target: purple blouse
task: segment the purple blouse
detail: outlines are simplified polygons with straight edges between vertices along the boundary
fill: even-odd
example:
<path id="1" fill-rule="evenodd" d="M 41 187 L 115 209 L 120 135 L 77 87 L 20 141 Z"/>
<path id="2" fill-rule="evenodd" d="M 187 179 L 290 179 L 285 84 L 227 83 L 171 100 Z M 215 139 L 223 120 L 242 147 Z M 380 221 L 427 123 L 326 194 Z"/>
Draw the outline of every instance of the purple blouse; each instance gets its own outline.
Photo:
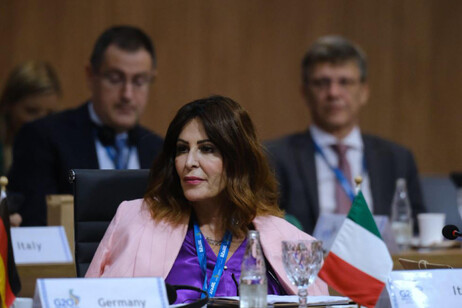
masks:
<path id="1" fill-rule="evenodd" d="M 189 285 L 202 289 L 204 278 L 201 271 L 195 246 L 193 226 L 189 226 L 185 239 L 173 266 L 165 280 L 168 283 L 174 285 Z M 234 253 L 228 260 L 217 288 L 215 297 L 226 296 L 236 296 L 238 288 L 237 284 L 239 281 L 241 264 L 245 251 L 247 239 L 245 239 Z M 200 298 L 201 293 L 190 290 L 178 290 L 176 304 L 193 302 Z M 207 260 L 207 275 L 209 283 L 217 258 L 212 249 L 206 241 L 204 240 Z M 273 294 L 282 295 L 286 293 L 275 277 L 268 273 L 268 267 L 267 269 L 268 294 Z M 232 274 L 234 274 L 236 282 L 233 279 Z"/>

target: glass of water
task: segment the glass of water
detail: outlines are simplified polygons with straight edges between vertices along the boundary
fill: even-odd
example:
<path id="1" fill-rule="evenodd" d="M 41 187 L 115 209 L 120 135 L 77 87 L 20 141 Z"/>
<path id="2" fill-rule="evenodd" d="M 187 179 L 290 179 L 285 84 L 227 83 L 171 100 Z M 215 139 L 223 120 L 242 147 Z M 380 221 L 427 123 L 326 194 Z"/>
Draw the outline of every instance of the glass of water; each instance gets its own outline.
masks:
<path id="1" fill-rule="evenodd" d="M 293 285 L 298 286 L 299 307 L 303 308 L 307 307 L 308 288 L 314 281 L 320 269 L 323 259 L 323 255 L 322 242 L 315 240 L 297 240 L 293 241 L 282 241 L 282 254 L 284 267 L 288 276 Z"/>

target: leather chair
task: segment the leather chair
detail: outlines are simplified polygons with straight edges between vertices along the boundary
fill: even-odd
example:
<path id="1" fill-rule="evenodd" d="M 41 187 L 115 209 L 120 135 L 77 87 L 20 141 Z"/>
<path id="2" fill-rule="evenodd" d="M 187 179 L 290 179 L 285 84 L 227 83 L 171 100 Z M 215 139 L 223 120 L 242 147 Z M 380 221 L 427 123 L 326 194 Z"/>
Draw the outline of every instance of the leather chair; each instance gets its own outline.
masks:
<path id="1" fill-rule="evenodd" d="M 149 176 L 149 170 L 145 169 L 139 170 L 94 170 L 76 169 L 70 171 L 70 180 L 73 185 L 74 193 L 74 222 L 75 244 L 75 257 L 77 277 L 83 277 L 86 272 L 100 242 L 109 224 L 116 212 L 118 206 L 122 201 L 142 198 L 146 190 Z"/>
<path id="2" fill-rule="evenodd" d="M 438 175 L 423 175 L 420 180 L 421 184 L 424 202 L 427 212 L 434 213 L 446 213 L 446 224 L 452 224 L 461 227 L 462 225 L 462 220 L 458 210 L 457 201 L 457 192 L 456 187 L 448 176 Z"/>

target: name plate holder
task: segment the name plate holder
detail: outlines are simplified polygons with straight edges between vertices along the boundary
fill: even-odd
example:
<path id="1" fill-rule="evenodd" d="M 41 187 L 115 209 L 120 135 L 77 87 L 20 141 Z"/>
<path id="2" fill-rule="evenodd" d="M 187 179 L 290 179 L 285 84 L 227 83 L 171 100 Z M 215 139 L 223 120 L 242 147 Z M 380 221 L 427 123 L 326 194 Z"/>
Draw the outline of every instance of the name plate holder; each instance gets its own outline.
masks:
<path id="1" fill-rule="evenodd" d="M 33 297 L 37 278 L 50 277 L 56 278 L 67 277 L 76 277 L 75 267 L 65 232 L 62 226 L 54 226 L 52 227 L 11 227 L 11 239 L 15 262 L 17 266 L 18 274 L 21 280 L 22 287 L 19 296 L 26 297 Z"/>
<path id="2" fill-rule="evenodd" d="M 47 227 L 21 227 L 11 228 L 11 237 L 14 256 L 16 264 L 42 264 L 65 263 L 72 263 L 73 261 L 66 235 L 63 226 L 49 226 Z"/>
<path id="3" fill-rule="evenodd" d="M 74 201 L 73 195 L 61 194 L 55 194 L 46 196 L 47 212 L 47 226 L 62 226 L 64 227 L 72 254 L 74 254 L 75 249 L 74 246 Z"/>
<path id="4" fill-rule="evenodd" d="M 142 308 L 153 307 L 165 308 L 169 306 L 164 280 L 159 277 L 139 277 L 137 278 L 84 278 L 62 279 L 38 279 L 33 304 L 33 308 L 64 307 L 138 307 Z"/>
<path id="5" fill-rule="evenodd" d="M 460 307 L 462 300 L 462 269 L 434 269 L 432 270 L 418 270 L 396 271 L 391 272 L 387 284 L 387 288 L 390 298 L 392 308 L 434 307 Z"/>

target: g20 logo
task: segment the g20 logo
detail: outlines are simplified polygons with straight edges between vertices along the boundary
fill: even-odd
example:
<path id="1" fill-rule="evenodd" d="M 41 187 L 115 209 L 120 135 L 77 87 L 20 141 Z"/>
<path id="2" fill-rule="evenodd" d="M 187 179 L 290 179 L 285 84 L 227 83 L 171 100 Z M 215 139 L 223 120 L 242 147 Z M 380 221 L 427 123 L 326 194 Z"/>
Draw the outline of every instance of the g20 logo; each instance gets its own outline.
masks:
<path id="1" fill-rule="evenodd" d="M 56 308 L 70 307 L 74 307 L 77 308 L 81 298 L 73 293 L 73 289 L 70 289 L 69 292 L 69 297 L 67 298 L 55 298 L 53 301 L 54 304 Z"/>
<path id="2" fill-rule="evenodd" d="M 411 296 L 411 292 L 408 290 L 401 290 L 400 289 L 399 294 L 402 300 L 406 300 L 410 298 Z"/>

